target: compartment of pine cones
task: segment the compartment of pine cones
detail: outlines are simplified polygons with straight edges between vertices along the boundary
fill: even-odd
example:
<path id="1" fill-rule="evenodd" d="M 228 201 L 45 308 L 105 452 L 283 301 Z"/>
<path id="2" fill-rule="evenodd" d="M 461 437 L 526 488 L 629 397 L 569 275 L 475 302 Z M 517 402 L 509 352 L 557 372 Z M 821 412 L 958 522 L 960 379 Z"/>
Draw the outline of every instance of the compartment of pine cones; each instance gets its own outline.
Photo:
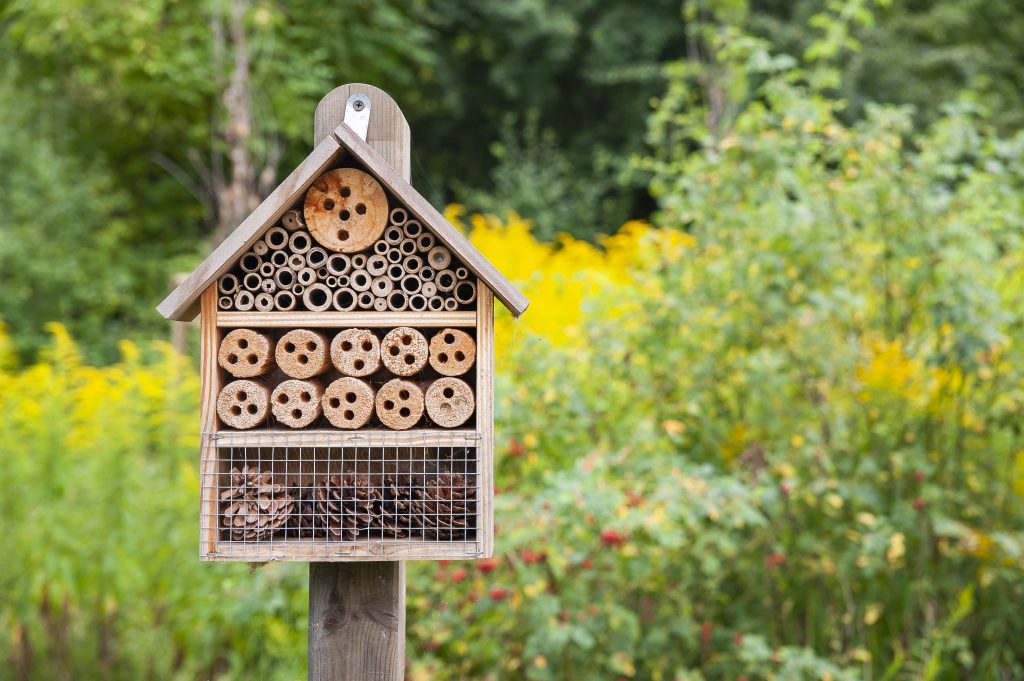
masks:
<path id="1" fill-rule="evenodd" d="M 472 539 L 475 533 L 476 491 L 467 478 L 461 474 L 445 472 L 432 476 L 393 474 L 373 477 L 351 473 L 327 475 L 317 479 L 312 487 L 289 490 L 273 481 L 272 473 L 251 468 L 233 468 L 230 475 L 230 486 L 221 493 L 221 524 L 224 538 L 234 541 L 264 541 L 275 535 L 285 538 L 313 538 L 339 542 L 387 538 L 401 539 L 410 538 L 438 541 Z"/>

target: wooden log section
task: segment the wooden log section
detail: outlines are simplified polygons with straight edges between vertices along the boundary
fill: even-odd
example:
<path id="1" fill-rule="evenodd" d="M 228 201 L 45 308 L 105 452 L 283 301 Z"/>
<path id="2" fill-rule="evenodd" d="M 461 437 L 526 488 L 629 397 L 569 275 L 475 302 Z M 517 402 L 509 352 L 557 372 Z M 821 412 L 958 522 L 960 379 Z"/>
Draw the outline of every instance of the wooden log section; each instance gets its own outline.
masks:
<path id="1" fill-rule="evenodd" d="M 354 328 L 341 331 L 331 340 L 330 355 L 332 363 L 337 370 L 346 376 L 357 377 L 370 376 L 378 370 L 381 362 L 380 343 L 375 334 L 370 329 L 358 329 Z"/>
<path id="2" fill-rule="evenodd" d="M 382 340 L 380 353 L 383 364 L 390 372 L 398 376 L 411 376 L 417 373 L 426 366 L 429 356 L 429 348 L 426 338 L 417 330 L 410 327 L 398 327 L 388 332 Z"/>
<path id="3" fill-rule="evenodd" d="M 427 254 L 427 258 L 428 264 L 436 270 L 442 270 L 448 267 L 451 263 L 451 253 L 446 247 L 438 245 L 430 249 Z"/>
<path id="4" fill-rule="evenodd" d="M 406 380 L 396 378 L 386 383 L 378 390 L 375 400 L 376 413 L 378 417 L 384 425 L 395 430 L 406 430 L 416 425 L 422 417 L 424 409 L 424 397 L 422 389 L 416 384 Z"/>
<path id="5" fill-rule="evenodd" d="M 333 298 L 333 309 L 340 311 L 350 311 L 355 309 L 357 304 L 356 294 L 351 288 L 343 287 L 335 291 Z"/>
<path id="6" fill-rule="evenodd" d="M 476 344 L 473 338 L 467 333 L 458 329 L 446 328 L 441 330 L 432 337 L 429 344 L 429 360 L 431 367 L 441 375 L 450 377 L 463 375 L 469 371 L 474 364 L 476 356 Z"/>
<path id="7" fill-rule="evenodd" d="M 240 379 L 229 383 L 222 388 L 218 395 L 217 402 L 217 413 L 222 422 L 229 427 L 243 430 L 252 428 L 264 422 L 269 412 L 270 389 L 267 385 L 246 379 Z"/>
<path id="8" fill-rule="evenodd" d="M 232 330 L 223 338 L 218 349 L 218 364 L 235 378 L 250 378 L 264 374 L 273 368 L 274 348 L 274 342 L 269 336 L 250 329 L 242 328 Z"/>
<path id="9" fill-rule="evenodd" d="M 277 343 L 275 351 L 275 358 L 278 366 L 284 373 L 293 378 L 302 379 L 308 379 L 323 373 L 330 367 L 329 344 L 326 336 L 321 333 L 306 329 L 295 329 L 283 335 Z"/>
<path id="10" fill-rule="evenodd" d="M 329 271 L 336 276 L 347 274 L 350 270 L 351 264 L 350 258 L 346 255 L 342 254 L 329 254 L 326 265 Z"/>
<path id="11" fill-rule="evenodd" d="M 326 418 L 334 427 L 347 430 L 362 428 L 368 423 L 374 412 L 375 402 L 375 392 L 369 383 L 360 379 L 346 376 L 333 381 L 324 392 L 322 400 L 322 411 Z"/>
<path id="12" fill-rule="evenodd" d="M 237 311 L 248 311 L 252 309 L 254 304 L 254 296 L 252 292 L 247 290 L 243 290 L 236 293 L 234 299 L 234 306 Z"/>
<path id="13" fill-rule="evenodd" d="M 400 227 L 405 224 L 408 218 L 408 213 L 403 207 L 395 207 L 390 214 L 390 224 L 394 226 Z"/>
<path id="14" fill-rule="evenodd" d="M 475 283 L 471 281 L 461 281 L 456 286 L 454 290 L 454 296 L 457 301 L 462 304 L 467 304 L 471 303 L 476 299 L 477 293 L 477 287 Z"/>
<path id="15" fill-rule="evenodd" d="M 303 428 L 313 423 L 321 415 L 321 402 L 323 395 L 323 388 L 320 382 L 307 380 L 293 380 L 282 381 L 274 390 L 271 397 L 272 413 L 277 421 L 291 428 Z"/>
<path id="16" fill-rule="evenodd" d="M 379 182 L 370 175 L 356 168 L 342 168 L 326 172 L 315 181 L 307 193 L 304 204 L 304 217 L 309 231 L 322 246 L 336 252 L 353 253 L 368 247 L 378 239 L 386 226 L 388 218 L 388 208 L 387 197 Z"/>
<path id="17" fill-rule="evenodd" d="M 295 231 L 305 227 L 304 219 L 300 210 L 288 210 L 282 218 L 282 224 L 285 229 L 289 231 Z"/>
<path id="18" fill-rule="evenodd" d="M 280 227 L 271 227 L 264 236 L 264 240 L 271 250 L 280 250 L 285 248 L 289 243 L 289 235 L 287 231 Z"/>
<path id="19" fill-rule="evenodd" d="M 293 233 L 290 237 L 288 243 L 289 249 L 295 254 L 302 254 L 308 252 L 313 246 L 312 238 L 309 232 L 305 230 L 300 230 Z"/>
<path id="20" fill-rule="evenodd" d="M 270 292 L 260 292 L 255 296 L 254 303 L 254 308 L 260 312 L 268 312 L 274 310 L 274 299 Z"/>
<path id="21" fill-rule="evenodd" d="M 274 308 L 281 311 L 289 311 L 294 310 L 297 304 L 297 298 L 293 292 L 287 290 L 283 290 L 274 295 Z"/>
<path id="22" fill-rule="evenodd" d="M 245 272 L 257 272 L 263 261 L 261 257 L 251 251 L 246 253 L 240 258 L 239 263 L 240 268 Z"/>
<path id="23" fill-rule="evenodd" d="M 321 283 L 313 283 L 305 288 L 302 298 L 304 304 L 307 309 L 311 311 L 325 311 L 331 308 L 333 300 L 333 292 L 325 285 Z"/>
<path id="24" fill-rule="evenodd" d="M 218 282 L 218 289 L 222 294 L 231 295 L 237 291 L 240 285 L 238 279 L 234 274 L 229 273 L 222 276 Z"/>
<path id="25" fill-rule="evenodd" d="M 446 428 L 453 428 L 464 424 L 472 415 L 475 409 L 475 402 L 472 388 L 464 381 L 458 378 L 446 377 L 434 381 L 427 389 L 425 395 L 425 405 L 428 416 L 437 425 Z"/>

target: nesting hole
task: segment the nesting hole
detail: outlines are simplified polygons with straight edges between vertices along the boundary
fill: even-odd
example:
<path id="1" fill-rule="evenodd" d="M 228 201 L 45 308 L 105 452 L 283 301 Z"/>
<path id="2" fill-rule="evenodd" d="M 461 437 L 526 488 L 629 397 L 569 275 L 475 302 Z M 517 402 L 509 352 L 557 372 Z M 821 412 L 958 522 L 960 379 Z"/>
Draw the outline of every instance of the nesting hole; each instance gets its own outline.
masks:
<path id="1" fill-rule="evenodd" d="M 444 335 L 443 340 L 446 344 L 451 344 L 455 342 L 455 338 L 453 334 L 449 333 L 448 333 Z"/>
<path id="2" fill-rule="evenodd" d="M 344 187 L 341 187 L 339 192 L 341 196 L 346 198 L 350 196 L 351 195 L 351 191 L 350 187 L 346 186 L 342 186 Z"/>
<path id="3" fill-rule="evenodd" d="M 351 212 L 346 209 L 344 209 L 340 211 L 339 216 L 342 221 L 348 221 L 351 216 Z"/>
<path id="4" fill-rule="evenodd" d="M 408 391 L 403 389 L 399 393 L 399 397 L 400 399 L 405 400 L 409 399 L 410 395 Z"/>
<path id="5" fill-rule="evenodd" d="M 442 393 L 445 398 L 452 398 L 454 395 L 454 391 L 452 388 L 448 387 L 443 389 Z"/>
<path id="6" fill-rule="evenodd" d="M 292 410 L 291 415 L 293 418 L 298 419 L 302 417 L 302 412 L 301 410 L 296 408 Z"/>
<path id="7" fill-rule="evenodd" d="M 236 399 L 239 401 L 245 401 L 249 398 L 248 397 L 247 393 L 243 391 L 240 391 L 236 393 Z"/>
<path id="8" fill-rule="evenodd" d="M 339 399 L 335 397 L 331 398 L 330 397 L 329 403 L 330 407 L 337 409 L 341 404 Z"/>
<path id="9" fill-rule="evenodd" d="M 342 351 L 347 352 L 351 350 L 353 346 L 352 347 L 352 343 L 346 340 L 342 342 L 341 347 Z"/>
<path id="10" fill-rule="evenodd" d="M 240 406 L 239 405 L 235 405 L 231 407 L 230 411 L 233 415 L 238 416 L 242 415 L 242 410 Z"/>
<path id="11" fill-rule="evenodd" d="M 258 359 L 256 355 L 255 354 L 251 354 L 247 356 L 247 362 L 251 365 L 255 365 L 258 363 Z"/>
<path id="12" fill-rule="evenodd" d="M 337 238 L 342 241 L 344 241 L 348 239 L 349 238 L 349 234 L 347 230 L 338 230 L 337 234 Z"/>
<path id="13" fill-rule="evenodd" d="M 286 404 L 289 400 L 287 394 L 281 393 L 283 394 L 279 394 L 277 399 L 278 403 L 282 404 Z"/>
<path id="14" fill-rule="evenodd" d="M 438 354 L 438 360 L 442 363 L 447 363 L 449 358 L 447 354 L 442 352 Z"/>
<path id="15" fill-rule="evenodd" d="M 456 361 L 461 362 L 465 360 L 465 354 L 461 351 L 456 351 L 455 356 Z"/>
<path id="16" fill-rule="evenodd" d="M 394 409 L 395 405 L 393 401 L 389 400 L 385 400 L 383 404 L 384 409 L 389 411 Z"/>
<path id="17" fill-rule="evenodd" d="M 299 354 L 296 359 L 297 359 L 298 363 L 303 365 L 308 363 L 308 356 L 304 354 Z"/>
<path id="18" fill-rule="evenodd" d="M 366 213 L 366 208 L 365 204 L 361 203 L 357 203 L 355 207 L 355 212 L 360 215 L 362 215 Z"/>
<path id="19" fill-rule="evenodd" d="M 372 350 L 373 346 L 371 342 L 368 340 L 364 340 L 361 345 L 362 350 L 367 352 Z"/>
<path id="20" fill-rule="evenodd" d="M 317 347 L 317 345 L 315 341 L 311 340 L 306 342 L 306 349 L 310 351 L 315 351 Z"/>
<path id="21" fill-rule="evenodd" d="M 300 400 L 303 402 L 307 402 L 311 401 L 311 397 L 310 393 L 306 391 L 302 391 L 300 394 Z"/>
<path id="22" fill-rule="evenodd" d="M 365 364 L 363 360 L 359 359 L 357 359 L 354 363 L 354 368 L 357 370 L 361 370 L 364 368 Z"/>
<path id="23" fill-rule="evenodd" d="M 344 419 L 350 421 L 354 419 L 354 412 L 350 410 L 344 410 L 343 415 Z"/>
<path id="24" fill-rule="evenodd" d="M 406 407 L 402 407 L 399 411 L 400 416 L 404 417 L 402 418 L 408 417 L 412 414 L 411 413 L 410 409 Z"/>
<path id="25" fill-rule="evenodd" d="M 391 346 L 389 349 L 389 354 L 393 356 L 397 356 L 398 355 L 400 351 L 398 347 L 396 346 Z"/>
<path id="26" fill-rule="evenodd" d="M 238 359 L 237 355 L 231 354 L 227 356 L 227 360 L 230 364 L 234 364 L 237 363 Z"/>
<path id="27" fill-rule="evenodd" d="M 410 365 L 414 364 L 415 360 L 415 356 L 411 354 L 406 354 L 404 358 L 404 360 L 405 364 Z"/>

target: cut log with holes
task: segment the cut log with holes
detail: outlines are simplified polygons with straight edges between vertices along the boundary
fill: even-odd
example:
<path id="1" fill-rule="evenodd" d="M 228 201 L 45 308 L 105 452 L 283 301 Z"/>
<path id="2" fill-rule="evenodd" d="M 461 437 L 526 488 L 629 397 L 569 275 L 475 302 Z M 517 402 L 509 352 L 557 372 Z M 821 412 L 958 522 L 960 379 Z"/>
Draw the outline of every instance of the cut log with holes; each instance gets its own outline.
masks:
<path id="1" fill-rule="evenodd" d="M 221 389 L 217 399 L 217 413 L 222 422 L 229 427 L 243 430 L 252 428 L 264 422 L 269 412 L 270 389 L 267 385 L 246 379 L 240 379 L 229 383 Z"/>
<path id="2" fill-rule="evenodd" d="M 384 384 L 378 391 L 375 400 L 377 416 L 386 427 L 397 430 L 406 430 L 416 425 L 421 418 L 424 410 L 424 397 L 422 389 L 414 383 L 401 379 L 394 379 Z"/>
<path id="3" fill-rule="evenodd" d="M 335 252 L 352 253 L 371 246 L 381 235 L 385 228 L 389 217 L 387 197 L 382 187 L 371 175 L 354 168 L 342 168 L 326 172 L 317 179 L 307 193 L 304 205 L 304 216 L 309 231 L 321 245 Z"/>
<path id="4" fill-rule="evenodd" d="M 369 376 L 380 368 L 381 358 L 380 344 L 375 334 L 367 329 L 347 329 L 337 334 L 331 342 L 330 355 L 332 363 L 337 370 L 346 376 L 361 377 Z"/>
<path id="5" fill-rule="evenodd" d="M 284 373 L 293 378 L 306 379 L 319 375 L 326 371 L 330 367 L 329 344 L 327 337 L 318 332 L 306 329 L 295 329 L 282 336 L 276 345 L 275 358 L 278 366 Z"/>
<path id="6" fill-rule="evenodd" d="M 425 405 L 429 418 L 437 425 L 447 428 L 455 428 L 465 423 L 473 414 L 475 407 L 475 402 L 472 388 L 463 380 L 451 377 L 446 377 L 434 381 L 427 389 L 425 395 Z"/>
<path id="7" fill-rule="evenodd" d="M 313 283 L 305 288 L 302 298 L 304 304 L 309 311 L 325 311 L 331 308 L 333 300 L 333 293 L 325 284 L 319 283 Z"/>
<path id="8" fill-rule="evenodd" d="M 426 366 L 429 356 L 429 348 L 426 338 L 417 330 L 410 327 L 398 327 L 388 332 L 382 340 L 380 353 L 382 361 L 387 369 L 397 376 L 411 376 L 417 373 Z"/>
<path id="9" fill-rule="evenodd" d="M 467 333 L 459 329 L 445 328 L 434 335 L 431 339 L 429 345 L 429 359 L 431 367 L 440 374 L 444 376 L 459 376 L 465 374 L 474 365 L 476 354 L 476 344 L 473 338 Z"/>
<path id="10" fill-rule="evenodd" d="M 271 409 L 276 420 L 282 424 L 294 429 L 307 427 L 315 421 L 321 415 L 321 401 L 323 394 L 323 387 L 318 381 L 298 380 L 293 380 L 282 381 L 274 390 L 271 397 Z"/>
<path id="11" fill-rule="evenodd" d="M 222 369 L 235 378 L 251 378 L 262 375 L 273 369 L 273 341 L 270 337 L 250 329 L 236 329 L 227 334 L 220 343 L 220 347 L 217 351 L 217 363 Z"/>
<path id="12" fill-rule="evenodd" d="M 282 218 L 282 224 L 287 231 L 295 231 L 305 227 L 305 222 L 301 211 L 297 210 L 290 210 L 286 212 Z"/>
<path id="13" fill-rule="evenodd" d="M 337 428 L 349 430 L 361 428 L 367 424 L 373 415 L 375 407 L 375 392 L 369 383 L 358 378 L 346 376 L 333 381 L 324 392 L 322 400 L 322 410 L 324 415 L 331 424 Z"/>

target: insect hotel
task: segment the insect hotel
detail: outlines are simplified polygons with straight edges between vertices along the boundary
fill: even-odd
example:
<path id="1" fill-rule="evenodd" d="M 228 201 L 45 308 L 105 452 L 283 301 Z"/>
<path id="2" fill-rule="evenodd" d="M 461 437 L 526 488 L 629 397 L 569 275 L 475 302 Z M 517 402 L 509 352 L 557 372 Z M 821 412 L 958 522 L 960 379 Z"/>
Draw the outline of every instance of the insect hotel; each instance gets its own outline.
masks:
<path id="1" fill-rule="evenodd" d="M 389 139 L 402 138 L 406 144 L 378 145 L 391 159 L 374 149 L 370 112 L 389 105 L 357 93 L 344 101 L 344 123 L 317 133 L 320 140 L 310 155 L 157 308 L 169 320 L 201 319 L 201 558 L 213 561 L 373 561 L 486 557 L 492 554 L 494 298 L 518 317 L 528 306 L 527 299 L 412 187 L 408 180 L 408 128 L 404 120 L 377 110 L 378 130 Z"/>

